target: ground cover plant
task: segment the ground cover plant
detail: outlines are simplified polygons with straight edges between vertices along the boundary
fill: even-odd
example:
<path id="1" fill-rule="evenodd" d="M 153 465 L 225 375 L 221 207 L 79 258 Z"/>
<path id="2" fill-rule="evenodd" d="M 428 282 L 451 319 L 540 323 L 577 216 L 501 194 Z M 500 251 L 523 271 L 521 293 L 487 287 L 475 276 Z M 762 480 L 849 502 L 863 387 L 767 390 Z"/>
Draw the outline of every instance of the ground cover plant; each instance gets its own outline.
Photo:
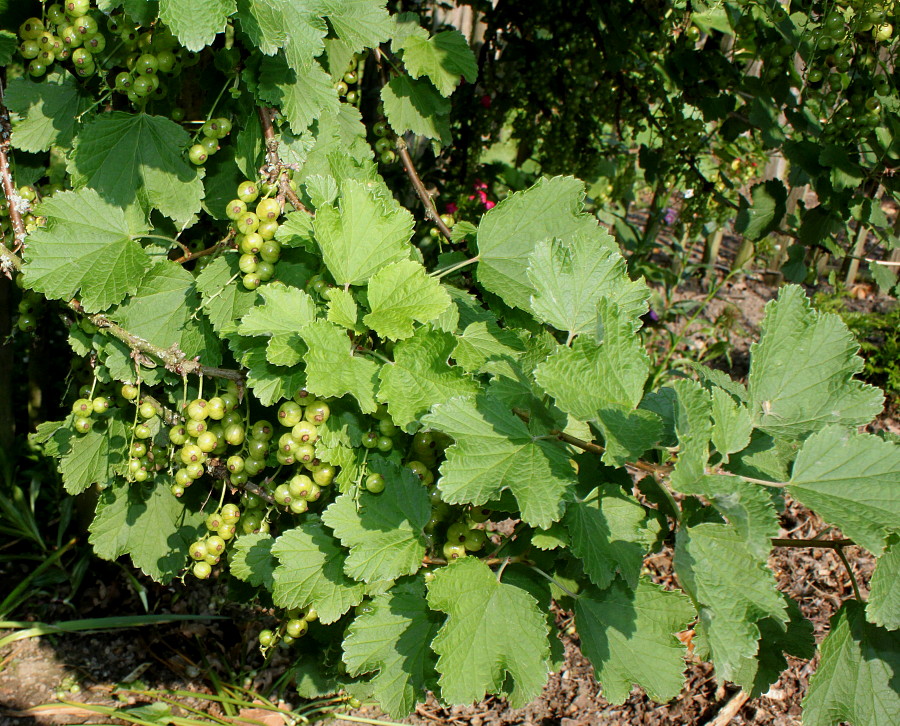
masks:
<path id="1" fill-rule="evenodd" d="M 327 691 L 376 701 L 389 716 L 405 716 L 431 691 L 443 703 L 466 704 L 496 693 L 518 707 L 534 699 L 563 656 L 554 613 L 568 611 L 607 700 L 622 703 L 635 685 L 660 702 L 681 691 L 687 645 L 748 694 L 765 693 L 792 657 L 821 657 L 804 703 L 804 724 L 892 724 L 900 720 L 897 581 L 900 568 L 900 447 L 891 434 L 862 431 L 882 412 L 884 394 L 864 381 L 858 342 L 839 315 L 817 311 L 800 285 L 786 284 L 767 307 L 745 384 L 700 362 L 647 353 L 646 328 L 659 319 L 650 285 L 676 287 L 685 275 L 716 274 L 715 230 L 730 222 L 749 244 L 779 239 L 782 276 L 796 283 L 816 280 L 826 253 L 855 275 L 861 266 L 884 291 L 894 289 L 893 170 L 899 159 L 893 2 L 606 3 L 598 12 L 579 2 L 556 29 L 552 2 L 523 12 L 472 4 L 487 28 L 476 54 L 445 8 L 415 3 L 255 0 L 18 2 L 4 13 L 0 173 L 6 199 L 0 260 L 16 342 L 43 328 L 57 332 L 56 356 L 73 362 L 58 390 L 64 414 L 37 423 L 28 444 L 55 462 L 68 495 L 96 495 L 88 536 L 98 557 L 129 560 L 157 582 L 227 577 L 232 598 L 278 613 L 279 626 L 259 633 L 263 652 L 282 647 Z M 878 559 L 869 595 L 844 601 L 819 647 L 796 603 L 778 590 L 767 561 L 774 547 L 863 547 Z M 777 538 L 786 496 L 816 512 L 833 528 L 809 539 Z M 675 589 L 652 582 L 642 563 L 665 545 L 674 546 Z M 680 236 L 680 264 L 661 267 L 656 257 L 663 226 Z M 562 48 L 568 55 L 525 79 L 521 64 Z M 774 154 L 784 159 L 786 174 L 764 180 L 752 169 Z M 704 264 L 690 266 L 689 242 L 708 241 Z M 628 214 L 643 199 L 644 226 Z M 628 17 L 632 34 L 610 30 Z"/>

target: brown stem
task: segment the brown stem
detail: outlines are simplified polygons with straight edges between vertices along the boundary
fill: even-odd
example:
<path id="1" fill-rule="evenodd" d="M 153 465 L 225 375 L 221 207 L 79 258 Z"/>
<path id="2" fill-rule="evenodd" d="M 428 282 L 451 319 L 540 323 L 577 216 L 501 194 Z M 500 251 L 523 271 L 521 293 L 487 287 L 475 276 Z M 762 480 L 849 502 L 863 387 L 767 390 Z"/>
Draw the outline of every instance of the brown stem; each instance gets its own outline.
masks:
<path id="1" fill-rule="evenodd" d="M 425 207 L 427 218 L 431 219 L 446 239 L 451 240 L 451 231 L 441 218 L 437 210 L 432 196 L 428 191 L 418 174 L 408 149 L 406 142 L 401 136 L 397 138 L 396 147 L 402 163 L 414 189 Z"/>
<path id="2" fill-rule="evenodd" d="M 209 247 L 197 252 L 192 252 L 183 245 L 179 244 L 186 253 L 173 261 L 179 264 L 183 264 L 196 259 L 215 253 L 230 243 L 236 234 L 234 227 L 230 228 L 226 237 Z"/>
<path id="3" fill-rule="evenodd" d="M 266 147 L 266 163 L 264 170 L 272 183 L 277 177 L 279 186 L 279 196 L 287 199 L 296 210 L 312 215 L 309 209 L 304 205 L 290 185 L 290 181 L 278 153 L 278 142 L 276 138 L 272 122 L 273 114 L 272 109 L 265 107 L 257 107 Z"/>
<path id="4" fill-rule="evenodd" d="M 115 337 L 128 345 L 133 351 L 146 354 L 162 362 L 165 368 L 179 375 L 193 374 L 239 381 L 244 380 L 241 371 L 201 365 L 197 360 L 188 359 L 176 343 L 168 348 L 161 348 L 131 333 L 102 314 L 95 314 L 86 316 L 97 327 L 105 330 Z M 67 304 L 75 311 L 85 315 L 85 312 L 78 300 L 72 300 Z"/>
<path id="5" fill-rule="evenodd" d="M 20 249 L 24 242 L 26 231 L 19 205 L 22 201 L 17 192 L 13 182 L 9 161 L 9 154 L 11 146 L 11 125 L 7 108 L 5 107 L 3 85 L 4 79 L 0 77 L 0 180 L 9 209 L 9 213 L 13 228 L 16 250 Z M 9 255 L 4 244 L 0 243 L 3 252 L 0 256 L 0 266 L 8 277 L 12 277 L 10 267 L 19 269 L 20 265 L 14 263 L 18 258 Z"/>
<path id="6" fill-rule="evenodd" d="M 849 539 L 830 540 L 808 539 L 780 539 L 774 538 L 770 541 L 774 547 L 783 547 L 804 548 L 808 547 L 833 549 L 840 552 L 844 547 L 853 546 L 857 543 Z"/>

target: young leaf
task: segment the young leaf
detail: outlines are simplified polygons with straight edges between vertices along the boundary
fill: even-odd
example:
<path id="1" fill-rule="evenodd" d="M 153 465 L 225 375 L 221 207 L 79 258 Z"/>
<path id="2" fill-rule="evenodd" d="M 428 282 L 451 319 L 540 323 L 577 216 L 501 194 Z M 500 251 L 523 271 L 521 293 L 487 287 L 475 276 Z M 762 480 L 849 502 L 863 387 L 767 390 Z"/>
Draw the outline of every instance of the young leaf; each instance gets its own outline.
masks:
<path id="1" fill-rule="evenodd" d="M 470 323 L 456 339 L 456 345 L 451 356 L 459 366 L 471 373 L 477 373 L 488 360 L 502 358 L 519 359 L 525 349 L 523 342 L 514 332 L 501 328 L 493 320 Z"/>
<path id="2" fill-rule="evenodd" d="M 372 679 L 374 694 L 380 705 L 391 717 L 400 718 L 407 716 L 424 697 L 426 689 L 434 689 L 437 677 L 434 667 L 435 659 L 430 647 L 440 625 L 441 618 L 428 607 L 424 584 L 420 579 L 397 582 L 388 592 L 373 599 L 371 610 L 356 617 L 349 626 L 347 636 L 343 642 L 343 659 L 351 676 L 378 671 Z"/>
<path id="3" fill-rule="evenodd" d="M 693 493 L 695 487 L 702 479 L 709 456 L 709 444 L 712 434 L 712 406 L 710 394 L 693 380 L 681 379 L 672 384 L 676 394 L 675 403 L 675 430 L 678 438 L 679 452 L 678 459 L 670 479 L 673 486 L 684 493 Z"/>
<path id="4" fill-rule="evenodd" d="M 531 296 L 536 292 L 527 272 L 531 254 L 539 242 L 553 238 L 567 241 L 578 235 L 599 241 L 600 245 L 614 249 L 613 241 L 599 226 L 595 217 L 583 211 L 584 183 L 572 177 L 555 177 L 549 179 L 543 178 L 527 190 L 511 194 L 483 216 L 478 228 L 477 243 L 479 255 L 476 277 L 484 288 L 500 296 L 508 305 L 529 311 Z"/>
<path id="5" fill-rule="evenodd" d="M 404 65 L 412 78 L 419 78 L 423 75 L 427 76 L 442 95 L 449 98 L 464 77 L 470 83 L 476 82 L 478 69 L 476 59 L 465 38 L 457 29 L 441 31 L 430 38 L 424 38 L 417 34 L 410 34 L 401 44 Z"/>
<path id="6" fill-rule="evenodd" d="M 86 189 L 76 192 L 66 192 L 55 194 L 40 205 L 37 211 L 48 218 L 47 226 L 32 233 L 24 253 L 25 263 L 23 270 L 28 287 L 51 298 L 68 300 L 80 293 L 81 303 L 88 312 L 100 311 L 120 302 L 128 294 L 136 290 L 146 269 L 150 266 L 150 258 L 134 238 L 147 230 L 132 230 L 123 211 L 103 200 L 96 191 Z"/>
<path id="7" fill-rule="evenodd" d="M 832 726 L 844 722 L 869 726 L 893 726 L 900 721 L 900 690 L 896 686 L 896 675 L 900 670 L 900 632 L 885 630 L 865 622 L 864 604 L 848 599 L 830 621 L 830 632 L 820 646 L 821 657 L 817 671 L 810 679 L 808 692 L 802 703 L 805 726 Z"/>
<path id="8" fill-rule="evenodd" d="M 378 380 L 379 365 L 372 361 L 353 354 L 353 344 L 343 329 L 327 321 L 319 320 L 300 329 L 299 334 L 309 349 L 305 356 L 307 383 L 307 389 L 315 395 L 323 397 L 338 397 L 349 394 L 356 398 L 363 413 L 369 413 L 378 408 L 374 398 Z"/>
<path id="9" fill-rule="evenodd" d="M 382 268 L 371 277 L 368 284 L 368 301 L 371 312 L 364 316 L 363 322 L 380 336 L 396 340 L 413 336 L 414 322 L 427 323 L 435 319 L 451 305 L 451 299 L 438 280 L 427 275 L 424 267 L 420 263 L 410 260 L 401 260 Z"/>
<path id="10" fill-rule="evenodd" d="M 359 309 L 351 291 L 340 288 L 331 288 L 327 291 L 328 303 L 327 321 L 335 324 L 359 334 L 365 333 L 366 329 L 360 323 Z"/>
<path id="11" fill-rule="evenodd" d="M 81 115 L 93 103 L 74 76 L 63 70 L 48 74 L 41 82 L 24 77 L 10 79 L 9 84 L 4 93 L 4 101 L 9 110 L 20 117 L 13 123 L 12 144 L 14 148 L 35 153 L 49 150 L 54 145 L 66 148 L 70 145 Z"/>
<path id="12" fill-rule="evenodd" d="M 464 396 L 476 393 L 479 389 L 478 384 L 459 367 L 449 365 L 448 360 L 454 349 L 455 337 L 449 334 L 423 326 L 415 332 L 414 336 L 398 343 L 395 348 L 393 364 L 383 366 L 379 374 L 381 382 L 377 400 L 387 403 L 393 422 L 400 427 L 405 427 L 427 412 L 432 405 L 445 402 L 456 396 Z"/>
<path id="13" fill-rule="evenodd" d="M 606 589 L 619 573 L 631 589 L 637 587 L 644 556 L 655 540 L 660 524 L 654 519 L 650 519 L 646 510 L 632 497 L 626 495 L 617 484 L 606 484 L 591 491 L 581 500 L 567 504 L 563 524 L 568 528 L 571 552 L 580 559 L 585 572 L 594 584 L 601 589 Z"/>
<path id="14" fill-rule="evenodd" d="M 635 409 L 642 399 L 644 385 L 649 372 L 649 359 L 640 340 L 635 335 L 629 318 L 622 314 L 617 304 L 603 300 L 598 307 L 603 324 L 603 340 L 599 345 L 589 336 L 579 336 L 570 347 L 561 346 L 535 369 L 535 381 L 555 399 L 557 407 L 583 421 L 594 419 L 599 410 L 610 408 Z"/>
<path id="15" fill-rule="evenodd" d="M 867 617 L 870 622 L 891 630 L 900 630 L 900 540 L 894 536 L 893 541 L 882 556 L 878 559 L 875 571 L 870 582 L 870 593 L 867 605 Z"/>
<path id="16" fill-rule="evenodd" d="M 314 606 L 323 624 L 335 622 L 342 614 L 362 601 L 365 586 L 350 579 L 344 574 L 343 565 L 345 554 L 338 541 L 334 539 L 322 525 L 313 521 L 307 521 L 297 527 L 287 530 L 277 539 L 272 548 L 272 554 L 280 561 L 274 572 L 273 600 L 277 606 L 289 609 Z"/>
<path id="17" fill-rule="evenodd" d="M 275 541 L 271 535 L 260 533 L 242 535 L 235 540 L 233 546 L 229 551 L 229 570 L 232 575 L 257 587 L 261 586 L 271 591 L 274 586 L 274 579 L 273 574 L 277 563 L 272 553 L 272 547 Z"/>
<path id="18" fill-rule="evenodd" d="M 392 200 L 388 201 L 359 181 L 347 180 L 342 183 L 339 207 L 329 205 L 318 208 L 314 224 L 316 238 L 321 249 L 325 264 L 339 286 L 364 284 L 379 270 L 393 262 L 409 259 L 412 249 L 410 242 L 413 231 L 413 216 Z"/>
<path id="19" fill-rule="evenodd" d="M 713 425 L 711 439 L 716 449 L 724 458 L 727 463 L 729 454 L 741 451 L 748 446 L 753 428 L 749 413 L 745 407 L 736 401 L 724 389 L 716 387 L 712 389 L 712 413 Z"/>
<path id="20" fill-rule="evenodd" d="M 373 457 L 369 462 L 369 469 L 384 476 L 386 487 L 379 495 L 363 492 L 358 498 L 346 493 L 337 498 L 322 515 L 322 520 L 349 551 L 343 567 L 348 576 L 364 582 L 389 581 L 405 575 L 413 575 L 421 566 L 426 550 L 422 532 L 431 517 L 431 508 L 428 491 L 409 468 L 402 468 L 383 458 Z"/>
<path id="21" fill-rule="evenodd" d="M 568 455 L 559 444 L 546 440 L 533 438 L 525 424 L 506 408 L 502 401 L 480 394 L 474 397 L 455 398 L 433 407 L 432 412 L 421 419 L 424 424 L 454 437 L 455 442 L 446 452 L 447 459 L 441 464 L 438 485 L 444 501 L 453 504 L 468 503 L 480 505 L 498 496 L 503 488 L 509 488 L 517 499 L 524 521 L 533 526 L 545 528 L 562 516 L 564 499 L 575 477 Z"/>
<path id="22" fill-rule="evenodd" d="M 212 44 L 217 34 L 224 31 L 227 19 L 237 10 L 235 0 L 191 0 L 190 4 L 179 0 L 160 0 L 159 9 L 160 19 L 169 26 L 184 47 L 191 51 L 197 52 Z"/>
<path id="23" fill-rule="evenodd" d="M 248 311 L 242 318 L 237 330 L 241 335 L 252 336 L 271 336 L 279 334 L 292 333 L 316 320 L 316 309 L 314 301 L 305 291 L 278 283 L 272 283 L 262 288 L 259 292 L 261 303 Z"/>
<path id="24" fill-rule="evenodd" d="M 431 608 L 447 613 L 448 617 L 431 646 L 438 657 L 437 667 L 442 700 L 455 704 L 469 704 L 482 698 L 485 692 L 500 695 L 508 678 L 513 680 L 509 698 L 514 708 L 523 706 L 538 695 L 547 678 L 549 652 L 547 623 L 532 595 L 517 587 L 501 583 L 487 565 L 474 558 L 463 558 L 437 572 L 428 589 L 428 603 Z"/>
<path id="25" fill-rule="evenodd" d="M 697 605 L 700 619 L 708 635 L 709 647 L 718 677 L 734 681 L 743 658 L 755 657 L 760 636 L 758 621 L 769 617 L 782 624 L 788 620 L 783 599 L 775 587 L 774 577 L 762 558 L 757 557 L 748 546 L 743 535 L 732 525 L 706 523 L 678 531 L 674 564 L 676 573 L 682 585 Z"/>
<path id="26" fill-rule="evenodd" d="M 530 306 L 536 317 L 573 337 L 582 333 L 595 333 L 598 325 L 598 303 L 602 297 L 617 304 L 619 316 L 632 323 L 632 330 L 640 326 L 639 319 L 647 310 L 650 291 L 644 281 L 632 281 L 629 277 L 624 259 L 614 250 L 611 236 L 602 231 L 588 236 L 579 235 L 566 242 L 556 239 L 546 239 L 538 243 L 529 257 L 527 275 L 534 288 Z"/>
<path id="27" fill-rule="evenodd" d="M 317 62 L 311 61 L 302 66 L 295 63 L 290 64 L 282 53 L 272 57 L 264 57 L 260 69 L 258 94 L 262 100 L 279 107 L 284 114 L 293 133 L 301 134 L 324 112 L 337 113 L 340 102 L 329 75 Z"/>
<path id="28" fill-rule="evenodd" d="M 624 703 L 634 683 L 641 686 L 652 700 L 664 702 L 674 698 L 682 689 L 685 649 L 674 635 L 688 627 L 695 614 L 688 598 L 678 591 L 668 591 L 642 578 L 634 589 L 616 579 L 607 590 L 587 589 L 575 602 L 576 624 L 584 653 L 594 666 L 596 678 L 601 684 L 604 697 L 613 704 Z"/>
<path id="29" fill-rule="evenodd" d="M 306 385 L 306 371 L 300 366 L 289 367 L 271 363 L 268 354 L 272 342 L 256 338 L 241 337 L 234 335 L 228 339 L 229 346 L 242 366 L 247 369 L 247 383 L 261 403 L 268 406 L 284 398 L 289 398 Z"/>
<path id="30" fill-rule="evenodd" d="M 795 460 L 788 490 L 791 495 L 828 521 L 840 527 L 845 534 L 877 555 L 884 549 L 886 533 L 897 530 L 900 519 L 900 500 L 896 493 L 900 485 L 900 446 L 870 434 L 853 433 L 840 426 L 830 426 L 807 438 Z"/>
<path id="31" fill-rule="evenodd" d="M 853 375 L 862 371 L 863 361 L 856 354 L 860 345 L 838 315 L 819 313 L 811 309 L 808 298 L 800 287 L 791 285 L 781 289 L 778 299 L 767 304 L 759 341 L 751 346 L 751 363 L 749 377 L 750 410 L 755 426 L 775 436 L 798 438 L 832 423 L 855 427 L 868 423 L 882 409 L 883 393 L 876 388 L 853 379 Z"/>
<path id="32" fill-rule="evenodd" d="M 67 166 L 74 188 L 86 186 L 95 189 L 109 202 L 123 208 L 137 203 L 146 215 L 155 208 L 181 226 L 185 226 L 200 209 L 204 192 L 200 172 L 186 161 L 181 151 L 190 144 L 190 136 L 181 126 L 167 118 L 140 113 L 111 112 L 100 115 L 79 133 Z"/>

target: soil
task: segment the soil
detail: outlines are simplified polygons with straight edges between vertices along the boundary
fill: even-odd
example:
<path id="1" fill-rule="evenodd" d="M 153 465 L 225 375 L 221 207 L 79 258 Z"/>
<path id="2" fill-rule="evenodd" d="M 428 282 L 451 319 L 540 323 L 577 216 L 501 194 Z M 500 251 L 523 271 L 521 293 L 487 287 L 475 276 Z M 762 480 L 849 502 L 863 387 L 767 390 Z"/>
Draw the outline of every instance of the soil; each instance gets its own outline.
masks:
<path id="1" fill-rule="evenodd" d="M 133 578 L 119 565 L 92 561 L 84 584 L 70 603 L 65 588 L 41 590 L 26 606 L 25 619 L 39 622 L 144 613 L 143 598 L 157 612 L 225 615 L 229 620 L 175 624 L 101 633 L 35 637 L 0 647 L 0 726 L 34 726 L 50 724 L 121 723 L 77 707 L 78 703 L 112 706 L 148 702 L 156 699 L 116 691 L 117 684 L 130 684 L 130 689 L 172 689 L 195 694 L 177 698 L 183 716 L 192 708 L 237 724 L 283 724 L 271 711 L 253 709 L 230 715 L 206 696 L 218 692 L 213 677 L 267 693 L 289 664 L 281 654 L 265 667 L 253 643 L 262 624 L 252 612 L 227 604 L 221 585 L 195 582 L 188 589 L 177 583 L 165 587 Z M 636 689 L 624 704 L 614 707 L 603 698 L 589 663 L 579 654 L 577 632 L 564 636 L 565 667 L 552 674 L 540 698 L 525 708 L 513 710 L 503 700 L 492 697 L 472 706 L 444 708 L 431 698 L 404 722 L 417 725 L 466 724 L 477 726 L 550 726 L 699 724 L 773 726 L 800 726 L 800 703 L 817 662 L 789 659 L 789 668 L 764 696 L 748 700 L 732 684 L 719 685 L 710 666 L 694 658 L 687 659 L 685 688 L 668 704 L 655 704 Z M 696 353 L 724 338 L 730 343 L 728 354 L 714 363 L 739 379 L 746 377 L 750 341 L 756 338 L 765 303 L 776 295 L 776 288 L 746 279 L 726 284 L 690 329 L 689 343 Z M 769 562 L 781 590 L 797 601 L 804 615 L 812 621 L 818 642 L 827 634 L 830 615 L 853 593 L 847 571 L 834 551 L 826 549 L 776 549 Z M 817 516 L 791 500 L 782 516 L 780 537 L 811 538 L 827 528 Z M 875 560 L 857 547 L 844 551 L 864 597 Z M 673 587 L 670 551 L 649 556 L 644 564 L 655 581 Z M 26 570 L 0 557 L 0 582 L 17 582 Z M 366 706 L 350 712 L 355 718 L 390 720 L 375 709 Z M 897 418 L 885 415 L 875 425 L 900 434 Z M 703 299 L 704 290 L 683 291 L 672 302 Z M 570 614 L 557 613 L 564 633 Z M 296 701 L 279 704 L 286 709 L 300 705 Z M 873 296 L 861 305 L 881 304 Z M 338 726 L 360 723 L 337 719 Z M 839 537 L 837 530 L 829 530 L 827 537 Z"/>

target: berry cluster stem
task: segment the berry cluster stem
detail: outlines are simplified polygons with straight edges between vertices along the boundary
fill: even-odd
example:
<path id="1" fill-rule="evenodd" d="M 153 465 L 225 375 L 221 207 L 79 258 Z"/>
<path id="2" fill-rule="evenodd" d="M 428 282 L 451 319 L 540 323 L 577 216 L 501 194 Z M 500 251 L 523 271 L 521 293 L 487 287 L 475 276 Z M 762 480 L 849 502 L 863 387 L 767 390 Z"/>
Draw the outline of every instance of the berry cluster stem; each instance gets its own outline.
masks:
<path id="1" fill-rule="evenodd" d="M 260 106 L 257 110 L 262 129 L 266 147 L 266 163 L 265 170 L 271 181 L 277 176 L 279 187 L 279 193 L 290 202 L 294 209 L 312 215 L 309 209 L 305 206 L 291 187 L 287 176 L 284 172 L 283 164 L 278 153 L 278 144 L 272 122 L 274 113 L 272 109 Z"/>

